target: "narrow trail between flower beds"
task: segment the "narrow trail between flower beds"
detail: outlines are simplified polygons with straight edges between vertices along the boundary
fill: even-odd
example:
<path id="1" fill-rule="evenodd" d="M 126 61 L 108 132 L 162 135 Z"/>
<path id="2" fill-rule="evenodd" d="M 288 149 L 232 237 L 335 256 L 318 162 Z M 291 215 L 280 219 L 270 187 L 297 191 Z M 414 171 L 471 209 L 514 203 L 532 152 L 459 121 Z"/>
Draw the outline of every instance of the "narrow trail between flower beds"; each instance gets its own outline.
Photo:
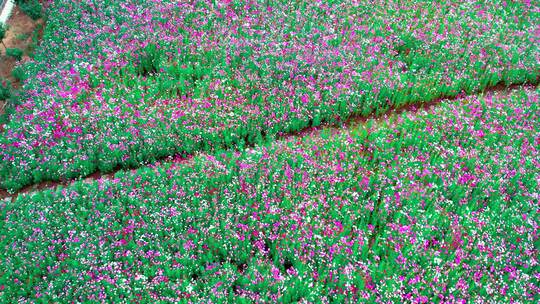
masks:
<path id="1" fill-rule="evenodd" d="M 514 84 L 508 86 L 501 83 L 474 94 L 468 94 L 462 93 L 452 97 L 441 97 L 424 103 L 414 104 L 409 104 L 396 108 L 392 108 L 380 115 L 372 114 L 368 116 L 353 115 L 346 120 L 338 124 L 334 124 L 324 123 L 317 127 L 309 127 L 297 132 L 290 133 L 279 135 L 275 140 L 284 140 L 288 138 L 309 136 L 323 129 L 326 129 L 338 131 L 343 128 L 349 128 L 361 125 L 371 120 L 378 124 L 389 120 L 392 116 L 396 116 L 404 112 L 416 113 L 423 110 L 428 110 L 439 105 L 442 102 L 446 100 L 455 100 L 469 96 L 474 96 L 480 94 L 508 93 L 516 89 L 529 87 L 534 89 L 540 82 L 540 76 L 534 83 Z M 118 171 L 127 171 L 134 172 L 145 166 L 150 167 L 155 167 L 165 163 L 170 163 L 179 164 L 191 162 L 193 158 L 196 154 L 191 154 L 186 156 L 178 155 L 166 157 L 150 164 L 129 169 L 119 168 L 107 173 L 97 171 L 90 175 L 82 178 L 62 181 L 47 181 L 32 185 L 27 186 L 11 194 L 4 189 L 0 189 L 0 200 L 9 199 L 14 203 L 20 194 L 26 194 L 47 189 L 53 190 L 60 186 L 67 186 L 78 180 L 82 180 L 89 182 L 101 179 L 111 179 Z M 256 146 L 256 144 L 248 144 L 245 148 L 250 148 Z M 207 154 L 212 152 L 203 152 Z"/>

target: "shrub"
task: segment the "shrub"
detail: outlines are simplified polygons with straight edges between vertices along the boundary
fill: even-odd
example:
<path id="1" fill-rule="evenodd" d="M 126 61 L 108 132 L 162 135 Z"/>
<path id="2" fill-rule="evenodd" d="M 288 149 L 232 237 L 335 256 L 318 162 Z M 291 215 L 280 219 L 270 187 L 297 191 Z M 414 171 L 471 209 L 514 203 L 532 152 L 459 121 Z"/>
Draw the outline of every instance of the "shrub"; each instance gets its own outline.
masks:
<path id="1" fill-rule="evenodd" d="M 2 42 L 2 46 L 3 44 L 5 48 L 7 48 L 3 42 L 3 40 L 5 37 L 6 33 L 8 29 L 8 28 L 7 24 L 3 23 L 0 22 L 0 42 Z"/>
<path id="2" fill-rule="evenodd" d="M 15 58 L 18 61 L 22 60 L 23 52 L 20 48 L 7 48 L 6 50 L 6 54 L 7 56 Z"/>
<path id="3" fill-rule="evenodd" d="M 7 100 L 11 95 L 11 84 L 9 80 L 5 79 L 0 79 L 0 100 Z"/>
<path id="4" fill-rule="evenodd" d="M 27 46 L 26 51 L 29 57 L 33 58 L 34 54 L 34 52 L 39 42 L 40 36 L 40 32 L 43 28 L 43 25 L 38 23 L 31 36 L 32 43 Z"/>
<path id="5" fill-rule="evenodd" d="M 40 19 L 43 15 L 43 10 L 42 6 L 39 2 L 38 0 L 15 0 L 16 3 L 24 13 L 34 20 Z"/>
<path id="6" fill-rule="evenodd" d="M 22 82 L 26 79 L 26 75 L 22 67 L 20 66 L 16 66 L 12 71 L 11 73 L 14 78 L 19 81 Z"/>

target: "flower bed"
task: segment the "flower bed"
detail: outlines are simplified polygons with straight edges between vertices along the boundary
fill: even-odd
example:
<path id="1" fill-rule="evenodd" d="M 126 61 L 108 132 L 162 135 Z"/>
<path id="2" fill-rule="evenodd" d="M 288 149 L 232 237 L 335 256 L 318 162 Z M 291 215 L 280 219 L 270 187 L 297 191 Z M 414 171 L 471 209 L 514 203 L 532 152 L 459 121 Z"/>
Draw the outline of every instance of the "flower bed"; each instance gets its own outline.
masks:
<path id="1" fill-rule="evenodd" d="M 363 299 L 372 302 L 425 302 L 429 299 L 450 302 L 529 302 L 538 296 L 538 251 L 539 147 L 540 142 L 538 88 L 479 98 L 471 97 L 444 103 L 428 112 L 408 113 L 392 118 L 385 124 L 370 119 L 365 125 L 342 131 L 323 131 L 245 151 L 200 155 L 185 164 L 172 163 L 117 174 L 111 179 L 76 183 L 68 187 L 19 196 L 16 201 L 1 203 L 1 259 L 3 263 L 0 285 L 0 296 L 8 301 L 82 302 L 89 301 L 119 302 L 156 300 L 186 302 L 288 302 L 303 300 L 314 302 L 356 302 Z"/>
<path id="2" fill-rule="evenodd" d="M 454 96 L 463 90 L 473 92 L 498 83 L 536 82 L 539 69 L 538 37 L 533 16 L 537 6 L 511 1 L 479 1 L 472 3 L 457 1 L 406 1 L 401 4 L 363 4 L 359 1 L 94 1 L 47 1 L 48 18 L 42 45 L 36 52 L 34 61 L 16 71 L 25 80 L 18 106 L 8 109 L 10 119 L 0 140 L 0 184 L 11 191 L 43 180 L 60 180 L 84 176 L 96 171 L 109 172 L 118 167 L 134 167 L 168 156 L 242 145 L 325 122 L 335 122 L 353 115 L 365 115 L 410 103 L 426 102 L 441 96 Z"/>

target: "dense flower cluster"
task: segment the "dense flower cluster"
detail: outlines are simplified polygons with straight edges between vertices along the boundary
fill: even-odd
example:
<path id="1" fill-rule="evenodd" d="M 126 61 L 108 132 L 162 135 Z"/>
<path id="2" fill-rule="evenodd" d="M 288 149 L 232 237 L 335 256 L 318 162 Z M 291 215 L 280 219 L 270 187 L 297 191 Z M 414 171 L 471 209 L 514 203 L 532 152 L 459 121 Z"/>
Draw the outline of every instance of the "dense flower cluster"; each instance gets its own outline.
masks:
<path id="1" fill-rule="evenodd" d="M 166 0 L 156 1 L 48 0 L 46 5 L 49 15 L 41 48 L 36 51 L 35 60 L 22 67 L 26 76 L 19 104 L 8 110 L 10 121 L 0 139 L 0 184 L 11 191 L 36 182 L 85 176 L 97 170 L 107 172 L 119 166 L 132 167 L 167 156 L 231 147 L 280 134 L 346 118 L 352 114 L 365 115 L 409 103 L 428 101 L 441 96 L 454 96 L 463 90 L 473 92 L 501 82 L 516 83 L 536 80 L 539 73 L 539 41 L 537 23 L 538 3 L 527 1 L 296 1 L 208 0 L 186 1 Z"/>
<path id="2" fill-rule="evenodd" d="M 538 230 L 538 201 L 540 197 L 540 111 L 537 88 L 502 94 L 463 98 L 426 111 L 390 117 L 386 123 L 374 120 L 347 130 L 324 130 L 243 151 L 200 155 L 186 163 L 173 162 L 117 174 L 112 178 L 89 182 L 79 181 L 68 187 L 19 196 L 17 201 L 1 203 L 0 257 L 3 262 L 0 285 L 0 297 L 10 302 L 86 302 L 170 301 L 187 302 L 288 302 L 297 301 L 355 303 L 360 300 L 392 303 L 439 301 L 452 302 L 529 302 L 539 297 Z"/>

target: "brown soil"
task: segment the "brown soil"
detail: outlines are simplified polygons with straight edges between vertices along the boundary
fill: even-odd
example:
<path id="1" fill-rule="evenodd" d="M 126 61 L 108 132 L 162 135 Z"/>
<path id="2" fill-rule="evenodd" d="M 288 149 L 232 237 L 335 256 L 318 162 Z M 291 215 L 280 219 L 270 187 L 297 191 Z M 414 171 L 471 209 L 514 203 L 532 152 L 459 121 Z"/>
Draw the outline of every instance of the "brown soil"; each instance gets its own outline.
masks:
<path id="1" fill-rule="evenodd" d="M 32 36 L 37 26 L 44 24 L 42 19 L 35 21 L 26 15 L 16 6 L 15 6 L 10 17 L 7 22 L 9 28 L 3 41 L 3 44 L 0 43 L 0 79 L 3 78 L 7 79 L 11 82 L 15 89 L 19 88 L 20 84 L 12 75 L 11 73 L 17 62 L 14 58 L 6 56 L 6 48 L 18 48 L 24 50 L 23 62 L 29 60 L 28 53 L 31 52 L 30 48 L 32 44 Z M 0 100 L 0 116 L 4 113 L 5 100 Z M 0 133 L 2 130 L 3 125 L 0 125 Z"/>

